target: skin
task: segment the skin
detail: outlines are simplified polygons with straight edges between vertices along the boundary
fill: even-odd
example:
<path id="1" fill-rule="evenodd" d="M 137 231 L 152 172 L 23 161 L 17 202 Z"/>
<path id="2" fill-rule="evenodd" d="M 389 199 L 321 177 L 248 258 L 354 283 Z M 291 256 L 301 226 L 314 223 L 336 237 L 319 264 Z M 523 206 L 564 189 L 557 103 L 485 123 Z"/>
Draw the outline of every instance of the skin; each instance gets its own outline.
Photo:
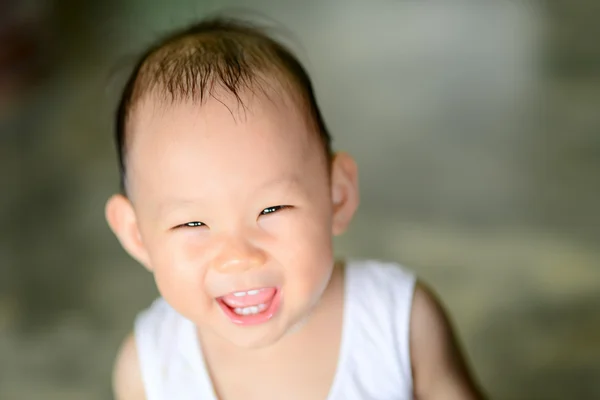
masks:
<path id="1" fill-rule="evenodd" d="M 269 98 L 245 97 L 246 111 L 241 110 L 234 99 L 221 92 L 219 100 L 211 99 L 204 105 L 185 103 L 166 106 L 149 97 L 137 106 L 129 127 L 128 178 L 129 198 L 116 194 L 107 203 L 106 214 L 109 224 L 126 250 L 152 273 L 162 297 L 181 314 L 195 323 L 215 389 L 220 399 L 284 398 L 326 398 L 336 369 L 341 333 L 341 314 L 343 302 L 342 266 L 335 266 L 331 238 L 346 231 L 359 202 L 356 164 L 349 155 L 341 153 L 333 159 L 330 173 L 316 135 L 291 99 L 279 93 Z M 411 321 L 411 347 L 415 393 L 417 399 L 481 399 L 466 368 L 445 313 L 431 291 L 419 284 L 415 291 Z M 274 318 L 261 325 L 241 327 L 231 323 L 223 314 L 215 299 L 229 292 L 263 286 L 276 286 L 282 289 L 282 306 Z M 122 345 L 114 369 L 114 388 L 117 400 L 145 399 L 135 342 L 131 334 Z M 316 351 L 299 351 L 308 347 Z"/>

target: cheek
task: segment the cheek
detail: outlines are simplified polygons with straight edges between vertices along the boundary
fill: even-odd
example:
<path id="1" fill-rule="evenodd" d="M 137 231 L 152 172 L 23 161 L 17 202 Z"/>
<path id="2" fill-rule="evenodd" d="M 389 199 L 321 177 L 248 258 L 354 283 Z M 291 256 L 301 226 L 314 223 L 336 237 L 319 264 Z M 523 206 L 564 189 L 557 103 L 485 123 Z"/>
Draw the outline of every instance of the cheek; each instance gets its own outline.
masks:
<path id="1" fill-rule="evenodd" d="M 158 272 L 167 272 L 181 274 L 192 274 L 202 272 L 202 267 L 205 263 L 203 259 L 206 255 L 206 250 L 208 246 L 208 241 L 204 232 L 188 231 L 170 233 L 161 237 L 156 238 L 153 243 L 153 250 L 150 254 L 154 268 Z"/>
<path id="2" fill-rule="evenodd" d="M 288 231 L 286 237 L 286 252 L 283 263 L 286 267 L 286 283 L 293 287 L 299 296 L 310 298 L 313 293 L 319 294 L 328 281 L 333 263 L 333 257 L 332 240 L 330 228 L 330 217 L 325 214 L 311 213 L 312 217 L 304 216 L 291 225 L 295 228 Z"/>
<path id="3" fill-rule="evenodd" d="M 189 314 L 186 310 L 194 310 L 205 301 L 204 277 L 206 273 L 205 264 L 201 258 L 203 244 L 199 241 L 188 237 L 176 237 L 172 238 L 164 238 L 158 240 L 153 247 L 154 251 L 150 255 L 152 261 L 155 281 L 160 294 L 175 308 L 183 314 Z"/>

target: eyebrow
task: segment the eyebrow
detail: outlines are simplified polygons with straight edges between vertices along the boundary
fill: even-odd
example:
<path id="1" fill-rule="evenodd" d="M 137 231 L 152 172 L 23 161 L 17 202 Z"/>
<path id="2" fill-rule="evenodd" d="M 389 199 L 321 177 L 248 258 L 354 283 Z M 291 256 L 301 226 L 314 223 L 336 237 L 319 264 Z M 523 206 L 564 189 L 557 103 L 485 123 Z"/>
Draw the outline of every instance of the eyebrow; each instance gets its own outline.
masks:
<path id="1" fill-rule="evenodd" d="M 279 177 L 275 179 L 267 181 L 259 186 L 259 190 L 262 190 L 273 187 L 287 185 L 292 187 L 299 186 L 300 178 L 296 175 L 289 176 Z"/>
<path id="2" fill-rule="evenodd" d="M 296 175 L 291 176 L 279 177 L 275 179 L 266 181 L 266 182 L 258 186 L 256 191 L 258 192 L 277 187 L 286 187 L 286 189 L 297 188 L 300 183 L 300 178 Z M 170 198 L 163 202 L 161 202 L 157 208 L 157 211 L 160 215 L 183 206 L 193 205 L 203 200 L 203 198 Z"/>

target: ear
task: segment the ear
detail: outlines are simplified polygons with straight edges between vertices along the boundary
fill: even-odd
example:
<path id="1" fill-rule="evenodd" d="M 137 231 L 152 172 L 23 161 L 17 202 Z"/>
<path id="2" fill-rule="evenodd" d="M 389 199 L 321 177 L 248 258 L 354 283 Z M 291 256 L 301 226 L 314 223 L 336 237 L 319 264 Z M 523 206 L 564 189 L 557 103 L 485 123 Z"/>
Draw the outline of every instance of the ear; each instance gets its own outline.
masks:
<path id="1" fill-rule="evenodd" d="M 332 234 L 339 235 L 345 231 L 350 223 L 359 204 L 358 173 L 357 165 L 351 156 L 346 153 L 337 153 L 332 162 L 332 169 L 331 184 L 333 213 Z"/>
<path id="2" fill-rule="evenodd" d="M 118 194 L 112 196 L 107 202 L 105 209 L 105 216 L 108 223 L 113 232 L 117 237 L 124 249 L 135 259 L 151 271 L 148 254 L 141 237 L 135 212 L 131 203 L 125 196 Z"/>

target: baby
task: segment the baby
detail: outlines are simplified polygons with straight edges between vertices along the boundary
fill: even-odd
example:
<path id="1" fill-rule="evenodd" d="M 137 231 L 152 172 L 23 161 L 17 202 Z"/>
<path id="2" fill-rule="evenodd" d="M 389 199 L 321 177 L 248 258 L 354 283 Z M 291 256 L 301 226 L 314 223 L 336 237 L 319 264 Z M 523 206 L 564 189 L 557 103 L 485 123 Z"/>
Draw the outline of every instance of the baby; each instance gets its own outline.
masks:
<path id="1" fill-rule="evenodd" d="M 140 59 L 124 90 L 117 114 L 116 137 L 123 192 L 110 198 L 106 207 L 106 220 L 127 252 L 153 274 L 161 297 L 136 318 L 134 332 L 124 340 L 114 367 L 114 389 L 117 400 L 243 400 L 482 399 L 482 395 L 466 367 L 447 318 L 438 300 L 410 271 L 396 264 L 369 260 L 333 260 L 332 237 L 345 232 L 359 204 L 357 166 L 349 154 L 332 152 L 330 136 L 318 107 L 308 74 L 290 51 L 256 27 L 236 20 L 212 19 L 173 34 L 149 49 Z"/>

